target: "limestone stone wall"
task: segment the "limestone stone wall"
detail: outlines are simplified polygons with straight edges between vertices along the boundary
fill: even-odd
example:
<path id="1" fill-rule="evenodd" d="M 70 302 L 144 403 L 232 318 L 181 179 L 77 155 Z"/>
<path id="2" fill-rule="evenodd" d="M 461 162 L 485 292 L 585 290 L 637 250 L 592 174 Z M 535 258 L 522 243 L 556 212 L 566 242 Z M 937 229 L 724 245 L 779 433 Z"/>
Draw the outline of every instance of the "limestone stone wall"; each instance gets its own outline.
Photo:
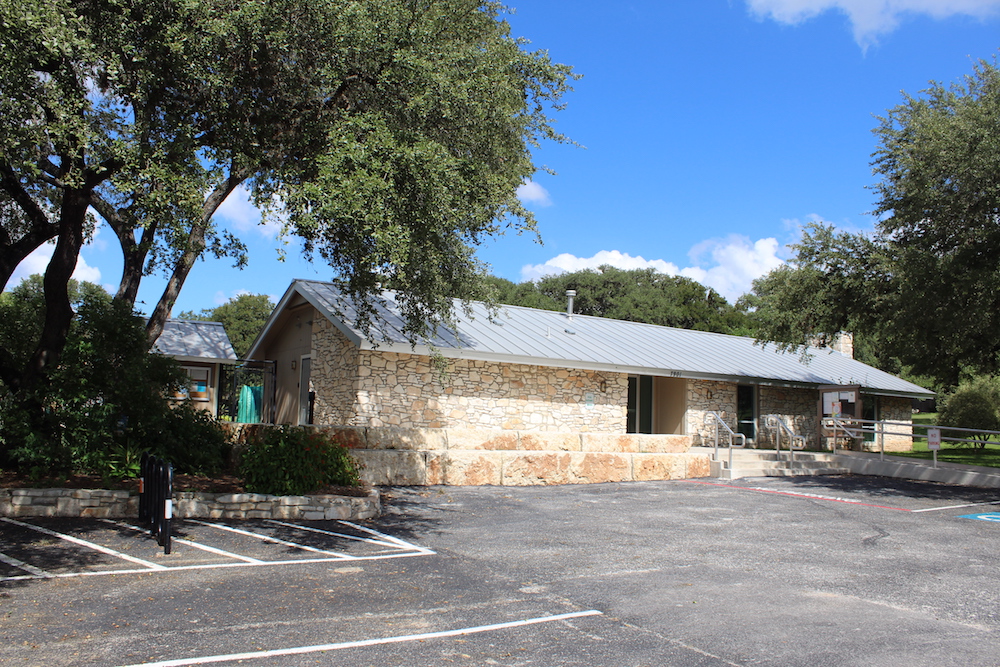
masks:
<path id="1" fill-rule="evenodd" d="M 358 369 L 361 351 L 350 341 L 325 317 L 315 317 L 313 322 L 310 377 L 315 393 L 314 422 L 328 424 L 352 424 L 360 407 L 357 401 L 359 385 Z"/>
<path id="2" fill-rule="evenodd" d="M 893 434 L 884 434 L 884 451 L 912 451 L 912 399 L 900 398 L 880 397 L 880 419 L 885 421 L 904 422 L 910 425 L 904 426 L 895 425 L 890 427 Z M 879 444 L 877 440 L 873 443 L 875 452 L 879 450 Z"/>
<path id="3" fill-rule="evenodd" d="M 877 452 L 884 448 L 886 452 L 912 451 L 912 400 L 907 398 L 889 397 L 878 397 L 879 405 L 878 417 L 880 421 L 896 422 L 896 423 L 884 425 L 885 433 L 870 434 L 867 439 L 857 439 L 848 437 L 841 431 L 836 432 L 837 438 L 836 447 L 864 451 Z M 834 444 L 834 430 L 823 428 L 822 449 L 832 449 Z M 867 402 L 876 398 L 865 394 L 862 399 Z M 871 424 L 866 424 L 863 428 L 872 429 Z"/>
<path id="4" fill-rule="evenodd" d="M 712 444 L 714 437 L 714 421 L 708 416 L 712 412 L 718 413 L 730 428 L 737 431 L 737 383 L 703 380 L 688 380 L 688 393 L 687 432 L 694 436 L 694 444 Z M 798 435 L 804 435 L 807 440 L 807 447 L 816 447 L 818 443 L 817 394 L 815 389 L 779 387 L 757 385 L 757 412 L 760 417 L 770 414 L 776 414 Z M 765 427 L 762 419 L 758 419 L 757 436 L 753 444 L 758 448 L 769 448 L 775 446 L 773 431 Z M 720 429 L 720 439 L 725 442 L 727 437 Z M 783 435 L 782 446 L 787 442 Z"/>
<path id="5" fill-rule="evenodd" d="M 717 412 L 732 429 L 736 431 L 736 415 L 737 387 L 736 383 L 693 379 L 688 381 L 688 407 L 686 417 L 686 432 L 692 436 L 694 445 L 709 444 L 714 440 L 714 421 L 709 418 L 709 413 Z M 725 440 L 725 434 L 720 430 L 720 439 Z"/>
<path id="6" fill-rule="evenodd" d="M 441 429 L 374 427 L 314 427 L 324 431 L 351 448 L 351 454 L 363 464 L 362 479 L 370 485 L 493 485 L 516 486 L 663 480 L 705 477 L 710 474 L 709 455 L 703 452 L 691 452 L 689 435 L 569 433 L 483 429 Z"/>
<path id="7" fill-rule="evenodd" d="M 776 414 L 793 433 L 806 437 L 806 448 L 817 448 L 819 443 L 818 393 L 815 389 L 763 386 L 758 387 L 759 414 L 762 416 Z M 768 429 L 761 418 L 759 426 L 757 444 L 758 448 L 771 448 L 775 446 L 776 429 Z M 786 448 L 789 441 L 788 434 L 781 432 L 781 448 Z"/>
<path id="8" fill-rule="evenodd" d="M 376 490 L 365 497 L 355 497 L 328 495 L 294 496 L 278 496 L 259 494 L 184 492 L 174 492 L 174 518 L 192 518 L 282 519 L 289 520 L 336 519 L 362 520 L 377 517 L 381 514 L 380 497 Z M 0 517 L 47 517 L 134 518 L 138 516 L 138 496 L 124 490 L 76 489 L 0 489 Z"/>
<path id="9" fill-rule="evenodd" d="M 626 429 L 627 374 L 599 372 L 461 359 L 444 359 L 438 367 L 429 356 L 357 349 L 332 325 L 318 317 L 313 329 L 312 380 L 316 396 L 314 422 L 318 424 L 382 427 L 444 428 L 465 427 L 560 432 L 624 433 Z"/>

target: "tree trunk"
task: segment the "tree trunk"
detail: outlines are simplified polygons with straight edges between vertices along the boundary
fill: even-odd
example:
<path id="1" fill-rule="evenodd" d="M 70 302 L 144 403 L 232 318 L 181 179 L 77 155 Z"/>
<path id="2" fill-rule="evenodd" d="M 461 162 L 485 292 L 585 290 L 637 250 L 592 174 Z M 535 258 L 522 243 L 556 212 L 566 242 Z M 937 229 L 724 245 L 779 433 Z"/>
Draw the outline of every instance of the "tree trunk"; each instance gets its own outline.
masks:
<path id="1" fill-rule="evenodd" d="M 57 364 L 66 341 L 74 312 L 70 303 L 68 288 L 69 281 L 75 269 L 84 238 L 84 224 L 90 196 L 78 190 L 67 190 L 64 194 L 60 218 L 58 239 L 55 250 L 46 269 L 43 280 L 46 309 L 44 327 L 37 347 L 22 373 L 18 389 L 22 391 L 29 391 L 35 387 L 48 367 Z"/>

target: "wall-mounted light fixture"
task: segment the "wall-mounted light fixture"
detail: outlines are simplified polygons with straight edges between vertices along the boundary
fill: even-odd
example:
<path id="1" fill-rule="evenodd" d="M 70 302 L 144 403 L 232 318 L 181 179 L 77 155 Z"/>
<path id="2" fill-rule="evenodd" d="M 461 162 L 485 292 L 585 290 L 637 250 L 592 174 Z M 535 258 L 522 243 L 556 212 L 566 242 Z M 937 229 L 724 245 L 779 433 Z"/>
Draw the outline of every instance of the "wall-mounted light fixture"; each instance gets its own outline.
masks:
<path id="1" fill-rule="evenodd" d="M 295 359 L 291 360 L 291 369 L 294 370 L 296 369 L 297 365 L 297 363 Z"/>
<path id="2" fill-rule="evenodd" d="M 706 394 L 708 400 L 712 400 L 713 396 L 713 392 L 710 390 L 708 390 Z"/>

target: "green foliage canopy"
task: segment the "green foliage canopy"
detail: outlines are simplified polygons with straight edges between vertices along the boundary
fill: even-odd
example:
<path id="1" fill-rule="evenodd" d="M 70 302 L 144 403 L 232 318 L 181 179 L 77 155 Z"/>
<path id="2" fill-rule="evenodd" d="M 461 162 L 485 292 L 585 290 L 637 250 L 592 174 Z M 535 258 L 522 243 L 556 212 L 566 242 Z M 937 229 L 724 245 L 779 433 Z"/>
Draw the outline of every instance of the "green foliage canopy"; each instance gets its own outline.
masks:
<path id="1" fill-rule="evenodd" d="M 874 212 L 880 216 L 874 235 L 836 233 L 829 226 L 812 226 L 805 234 L 792 264 L 758 280 L 744 305 L 752 310 L 760 339 L 774 340 L 794 346 L 847 329 L 861 335 L 880 356 L 882 367 L 906 368 L 943 386 L 955 386 L 965 374 L 995 373 L 1000 367 L 1000 140 L 1000 73 L 995 64 L 980 62 L 962 83 L 947 87 L 935 83 L 919 97 L 905 96 L 903 103 L 888 111 L 874 131 L 879 143 L 873 162 L 874 172 L 882 178 L 874 188 L 879 198 Z"/>
<path id="2" fill-rule="evenodd" d="M 42 243 L 54 239 L 57 246 L 44 276 L 46 320 L 31 357 L 18 368 L 9 355 L 0 355 L 0 376 L 12 391 L 28 390 L 59 357 L 73 315 L 66 288 L 81 246 L 93 231 L 95 210 L 113 230 L 121 246 L 124 271 L 115 299 L 133 304 L 142 276 L 161 270 L 169 279 L 146 327 L 148 344 L 157 338 L 195 261 L 206 254 L 247 262 L 243 243 L 212 220 L 217 207 L 240 185 L 249 189 L 254 202 L 285 222 L 286 231 L 303 239 L 307 255 L 323 258 L 356 298 L 375 293 L 383 281 L 407 286 L 401 307 L 414 333 L 450 310 L 454 293 L 476 293 L 481 270 L 471 248 L 508 225 L 533 230 L 534 219 L 516 198 L 516 188 L 535 172 L 530 149 L 544 139 L 563 141 L 549 120 L 574 74 L 510 35 L 499 4 L 490 0 L 111 0 L 0 0 L 0 249 L 0 287 L 5 286 L 17 264 Z M 375 311 L 361 312 L 362 326 Z"/>
<path id="3" fill-rule="evenodd" d="M 76 312 L 61 360 L 29 394 L 16 396 L 0 387 L 0 463 L 26 470 L 94 472 L 109 475 L 128 472 L 128 464 L 137 460 L 140 451 L 148 450 L 170 459 L 183 472 L 206 472 L 221 466 L 224 436 L 205 414 L 182 405 L 171 409 L 164 397 L 172 394 L 186 379 L 175 360 L 146 351 L 144 322 L 125 302 L 117 301 L 95 284 L 71 282 L 69 286 Z M 0 342 L 16 356 L 30 355 L 31 347 L 23 342 L 35 339 L 44 323 L 42 279 L 35 275 L 0 296 Z"/>

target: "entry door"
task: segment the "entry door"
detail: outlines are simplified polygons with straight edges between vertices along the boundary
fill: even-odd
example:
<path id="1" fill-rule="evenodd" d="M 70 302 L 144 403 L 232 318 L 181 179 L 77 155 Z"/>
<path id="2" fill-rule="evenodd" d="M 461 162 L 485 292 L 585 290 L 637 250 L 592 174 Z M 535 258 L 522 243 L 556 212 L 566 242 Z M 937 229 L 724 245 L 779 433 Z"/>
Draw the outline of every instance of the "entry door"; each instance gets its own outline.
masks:
<path id="1" fill-rule="evenodd" d="M 629 376 L 628 381 L 627 412 L 627 433 L 645 433 L 649 434 L 653 432 L 653 378 L 649 376 Z"/>
<path id="2" fill-rule="evenodd" d="M 745 436 L 748 442 L 754 440 L 756 435 L 756 422 L 757 414 L 756 393 L 754 385 L 737 385 L 737 431 Z"/>
<path id="3" fill-rule="evenodd" d="M 310 373 L 311 369 L 311 357 L 302 357 L 300 363 L 299 400 L 299 424 L 312 424 L 312 418 L 313 394 L 311 391 Z"/>

